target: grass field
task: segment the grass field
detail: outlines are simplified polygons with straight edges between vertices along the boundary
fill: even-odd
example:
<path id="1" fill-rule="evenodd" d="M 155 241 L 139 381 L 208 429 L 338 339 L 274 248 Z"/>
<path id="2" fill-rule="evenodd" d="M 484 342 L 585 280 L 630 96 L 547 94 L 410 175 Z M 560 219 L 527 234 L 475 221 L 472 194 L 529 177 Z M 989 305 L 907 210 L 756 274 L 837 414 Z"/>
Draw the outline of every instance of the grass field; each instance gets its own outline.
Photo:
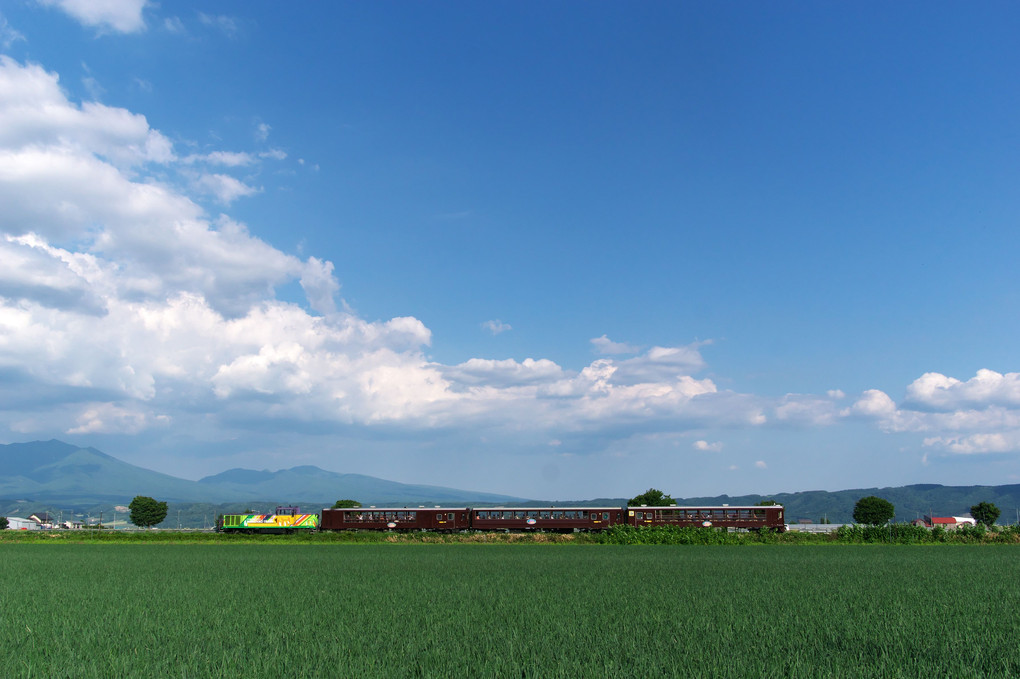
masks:
<path id="1" fill-rule="evenodd" d="M 498 545 L 293 545 L 5 544 L 0 549 L 0 677 L 758 677 L 999 677 L 1020 675 L 1019 548 L 1008 546 L 859 546 L 655 547 Z"/>

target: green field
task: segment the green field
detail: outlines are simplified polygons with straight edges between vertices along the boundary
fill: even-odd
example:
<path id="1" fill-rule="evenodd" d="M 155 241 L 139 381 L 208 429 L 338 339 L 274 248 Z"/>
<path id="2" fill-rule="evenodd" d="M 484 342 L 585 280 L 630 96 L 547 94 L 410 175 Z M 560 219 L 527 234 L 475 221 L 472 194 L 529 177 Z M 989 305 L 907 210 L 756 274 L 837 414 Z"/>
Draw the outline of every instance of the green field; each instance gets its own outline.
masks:
<path id="1" fill-rule="evenodd" d="M 65 544 L 0 544 L 0 676 L 7 677 L 689 677 L 996 677 L 1020 675 L 1020 548 L 1009 546 L 856 546 L 654 547 L 505 545 Z"/>

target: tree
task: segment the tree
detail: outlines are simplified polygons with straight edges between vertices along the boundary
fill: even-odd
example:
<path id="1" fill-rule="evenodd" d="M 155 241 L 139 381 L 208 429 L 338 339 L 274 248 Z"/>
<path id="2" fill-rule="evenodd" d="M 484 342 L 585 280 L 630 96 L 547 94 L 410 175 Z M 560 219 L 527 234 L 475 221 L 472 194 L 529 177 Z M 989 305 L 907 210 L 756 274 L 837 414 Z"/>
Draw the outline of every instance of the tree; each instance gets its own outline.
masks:
<path id="1" fill-rule="evenodd" d="M 859 499 L 854 508 L 853 513 L 853 518 L 855 522 L 859 524 L 882 525 L 888 522 L 893 518 L 895 511 L 893 504 L 886 500 L 875 496 L 868 496 Z"/>
<path id="2" fill-rule="evenodd" d="M 629 506 L 639 506 L 643 505 L 652 506 L 667 506 L 675 504 L 675 501 L 668 495 L 657 489 L 651 488 L 645 492 L 627 501 Z"/>
<path id="3" fill-rule="evenodd" d="M 168 506 L 166 502 L 160 502 L 150 497 L 144 496 L 136 496 L 129 505 L 130 515 L 130 521 L 137 526 L 143 528 L 153 526 L 162 522 L 166 517 L 168 510 Z"/>
<path id="4" fill-rule="evenodd" d="M 5 517 L 0 517 L 0 530 L 3 530 L 8 528 L 9 524 L 8 519 Z"/>
<path id="5" fill-rule="evenodd" d="M 755 503 L 755 506 L 777 506 L 779 503 L 774 500 L 766 499 Z"/>
<path id="6" fill-rule="evenodd" d="M 333 506 L 333 508 L 355 508 L 362 507 L 361 503 L 355 500 L 349 499 L 338 499 Z"/>
<path id="7" fill-rule="evenodd" d="M 979 524 L 983 524 L 987 527 L 991 527 L 999 517 L 1001 512 L 994 504 L 986 502 L 982 502 L 971 507 L 970 510 L 971 515 Z"/>

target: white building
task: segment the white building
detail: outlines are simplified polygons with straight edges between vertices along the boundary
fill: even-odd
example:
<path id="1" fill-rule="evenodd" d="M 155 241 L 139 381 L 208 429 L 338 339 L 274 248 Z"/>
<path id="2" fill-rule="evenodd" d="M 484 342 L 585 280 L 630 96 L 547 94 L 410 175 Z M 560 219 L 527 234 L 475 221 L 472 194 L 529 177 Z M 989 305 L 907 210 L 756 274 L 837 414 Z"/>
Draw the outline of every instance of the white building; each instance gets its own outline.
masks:
<path id="1" fill-rule="evenodd" d="M 7 517 L 8 521 L 8 530 L 39 530 L 39 524 L 34 520 L 16 517 Z"/>

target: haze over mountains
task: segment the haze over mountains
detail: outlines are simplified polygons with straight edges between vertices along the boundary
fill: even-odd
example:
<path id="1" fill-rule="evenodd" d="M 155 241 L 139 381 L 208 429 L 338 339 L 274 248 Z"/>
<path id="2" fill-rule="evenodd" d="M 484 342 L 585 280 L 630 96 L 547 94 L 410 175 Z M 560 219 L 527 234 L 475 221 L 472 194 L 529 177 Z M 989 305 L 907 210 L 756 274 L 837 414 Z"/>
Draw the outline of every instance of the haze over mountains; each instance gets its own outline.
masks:
<path id="1" fill-rule="evenodd" d="M 0 445 L 0 499 L 27 499 L 58 504 L 79 505 L 106 502 L 121 504 L 140 494 L 175 503 L 287 502 L 298 501 L 329 505 L 339 498 L 355 498 L 367 504 L 425 504 L 508 503 L 521 502 L 521 498 L 434 486 L 404 484 L 358 474 L 339 474 L 308 465 L 274 472 L 243 469 L 232 469 L 194 482 L 128 464 L 93 448 L 81 448 L 56 440 Z"/>
<path id="2" fill-rule="evenodd" d="M 392 506 L 435 504 L 451 506 L 533 504 L 624 504 L 627 498 L 536 500 L 442 487 L 399 483 L 364 475 L 335 473 L 307 465 L 273 472 L 236 468 L 192 482 L 126 463 L 93 448 L 81 448 L 56 440 L 0 445 L 0 504 L 23 500 L 54 506 L 76 507 L 125 504 L 136 495 L 148 495 L 177 505 L 247 503 L 330 505 L 339 498 L 356 499 L 367 505 Z M 1010 523 L 1020 518 L 1020 485 L 984 486 L 943 486 L 935 484 L 920 484 L 901 487 L 799 492 L 759 495 L 674 498 L 682 505 L 753 504 L 767 498 L 785 505 L 790 523 L 802 518 L 817 521 L 824 517 L 836 523 L 849 522 L 855 501 L 866 495 L 878 495 L 895 504 L 897 521 L 909 521 L 923 514 L 962 515 L 980 501 L 994 502 L 1002 511 L 1001 523 Z M 660 485 L 661 480 L 650 477 L 648 485 Z"/>

